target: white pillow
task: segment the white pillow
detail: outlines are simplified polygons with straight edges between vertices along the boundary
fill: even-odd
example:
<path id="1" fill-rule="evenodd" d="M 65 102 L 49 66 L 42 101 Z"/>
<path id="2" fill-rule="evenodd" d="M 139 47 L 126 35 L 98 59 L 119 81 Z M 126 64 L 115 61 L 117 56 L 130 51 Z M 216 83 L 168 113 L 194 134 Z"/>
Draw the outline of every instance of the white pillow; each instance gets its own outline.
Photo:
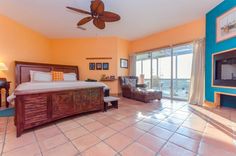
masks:
<path id="1" fill-rule="evenodd" d="M 64 73 L 64 81 L 77 81 L 77 75 L 74 73 Z"/>
<path id="2" fill-rule="evenodd" d="M 30 74 L 31 82 L 48 82 L 52 81 L 52 76 L 51 72 L 46 72 L 34 71 L 30 71 Z"/>

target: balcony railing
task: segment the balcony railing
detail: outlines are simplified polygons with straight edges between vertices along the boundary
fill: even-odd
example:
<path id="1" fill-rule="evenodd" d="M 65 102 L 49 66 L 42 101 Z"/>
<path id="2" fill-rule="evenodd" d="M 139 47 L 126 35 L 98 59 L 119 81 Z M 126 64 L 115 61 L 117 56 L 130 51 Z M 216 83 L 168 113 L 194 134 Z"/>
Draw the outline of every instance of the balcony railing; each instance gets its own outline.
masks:
<path id="1" fill-rule="evenodd" d="M 151 79 L 145 79 L 145 85 L 146 83 L 148 87 L 153 89 L 160 90 L 163 92 L 163 96 L 166 97 L 171 97 L 171 88 L 173 88 L 173 98 L 185 100 L 187 100 L 189 95 L 190 81 L 190 79 L 173 79 L 173 87 L 171 87 L 171 79 L 153 79 L 152 84 L 151 83 Z"/>

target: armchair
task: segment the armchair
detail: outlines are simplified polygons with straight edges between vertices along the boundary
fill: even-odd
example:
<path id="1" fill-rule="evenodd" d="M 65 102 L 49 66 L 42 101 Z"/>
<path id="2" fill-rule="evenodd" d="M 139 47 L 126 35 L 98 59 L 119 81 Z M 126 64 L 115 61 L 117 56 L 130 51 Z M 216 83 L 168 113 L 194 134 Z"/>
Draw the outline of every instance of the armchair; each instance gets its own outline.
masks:
<path id="1" fill-rule="evenodd" d="M 133 92 L 138 88 L 144 88 L 148 87 L 144 84 L 138 84 L 138 77 L 134 76 L 121 76 L 123 77 L 119 77 L 119 79 L 121 87 L 122 92 L 122 96 L 128 98 L 132 98 L 133 96 Z"/>
<path id="2" fill-rule="evenodd" d="M 150 101 L 155 100 L 161 100 L 162 96 L 162 91 L 153 90 L 149 89 L 146 89 L 147 85 L 143 84 L 138 85 L 138 77 L 134 76 L 127 76 L 123 77 L 119 77 L 119 79 L 122 91 L 122 96 L 128 98 L 129 98 L 140 101 L 147 103 Z"/>

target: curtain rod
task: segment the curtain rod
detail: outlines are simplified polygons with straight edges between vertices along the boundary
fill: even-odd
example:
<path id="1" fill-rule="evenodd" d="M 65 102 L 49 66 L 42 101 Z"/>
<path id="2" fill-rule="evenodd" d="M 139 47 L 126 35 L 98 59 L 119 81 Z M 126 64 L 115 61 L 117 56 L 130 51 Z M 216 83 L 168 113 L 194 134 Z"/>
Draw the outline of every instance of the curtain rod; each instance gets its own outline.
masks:
<path id="1" fill-rule="evenodd" d="M 189 41 L 177 43 L 176 44 L 172 44 L 167 46 L 162 46 L 157 48 L 153 48 L 151 49 L 138 52 L 134 52 L 134 54 L 147 53 L 151 51 L 159 50 L 168 48 L 172 47 L 177 46 L 188 44 L 190 44 L 196 41 L 200 41 L 206 39 L 204 38 L 200 38 L 198 39 Z"/>

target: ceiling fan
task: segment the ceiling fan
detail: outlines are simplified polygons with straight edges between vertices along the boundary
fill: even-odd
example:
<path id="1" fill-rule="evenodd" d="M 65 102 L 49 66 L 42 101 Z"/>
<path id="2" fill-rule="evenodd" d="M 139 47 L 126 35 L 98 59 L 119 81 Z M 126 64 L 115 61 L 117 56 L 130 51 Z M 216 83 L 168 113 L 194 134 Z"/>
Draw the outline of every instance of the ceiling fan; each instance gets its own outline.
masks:
<path id="1" fill-rule="evenodd" d="M 105 11 L 105 6 L 102 0 L 92 0 L 91 3 L 90 7 L 90 11 L 91 12 L 80 9 L 72 7 L 66 7 L 66 8 L 74 11 L 80 13 L 84 14 L 89 15 L 89 16 L 82 19 L 77 23 L 78 28 L 82 29 L 83 30 L 87 30 L 81 26 L 91 21 L 93 21 L 93 24 L 99 29 L 105 29 L 106 25 L 105 22 L 115 22 L 120 20 L 121 19 L 119 15 L 115 13 L 107 11 Z"/>

